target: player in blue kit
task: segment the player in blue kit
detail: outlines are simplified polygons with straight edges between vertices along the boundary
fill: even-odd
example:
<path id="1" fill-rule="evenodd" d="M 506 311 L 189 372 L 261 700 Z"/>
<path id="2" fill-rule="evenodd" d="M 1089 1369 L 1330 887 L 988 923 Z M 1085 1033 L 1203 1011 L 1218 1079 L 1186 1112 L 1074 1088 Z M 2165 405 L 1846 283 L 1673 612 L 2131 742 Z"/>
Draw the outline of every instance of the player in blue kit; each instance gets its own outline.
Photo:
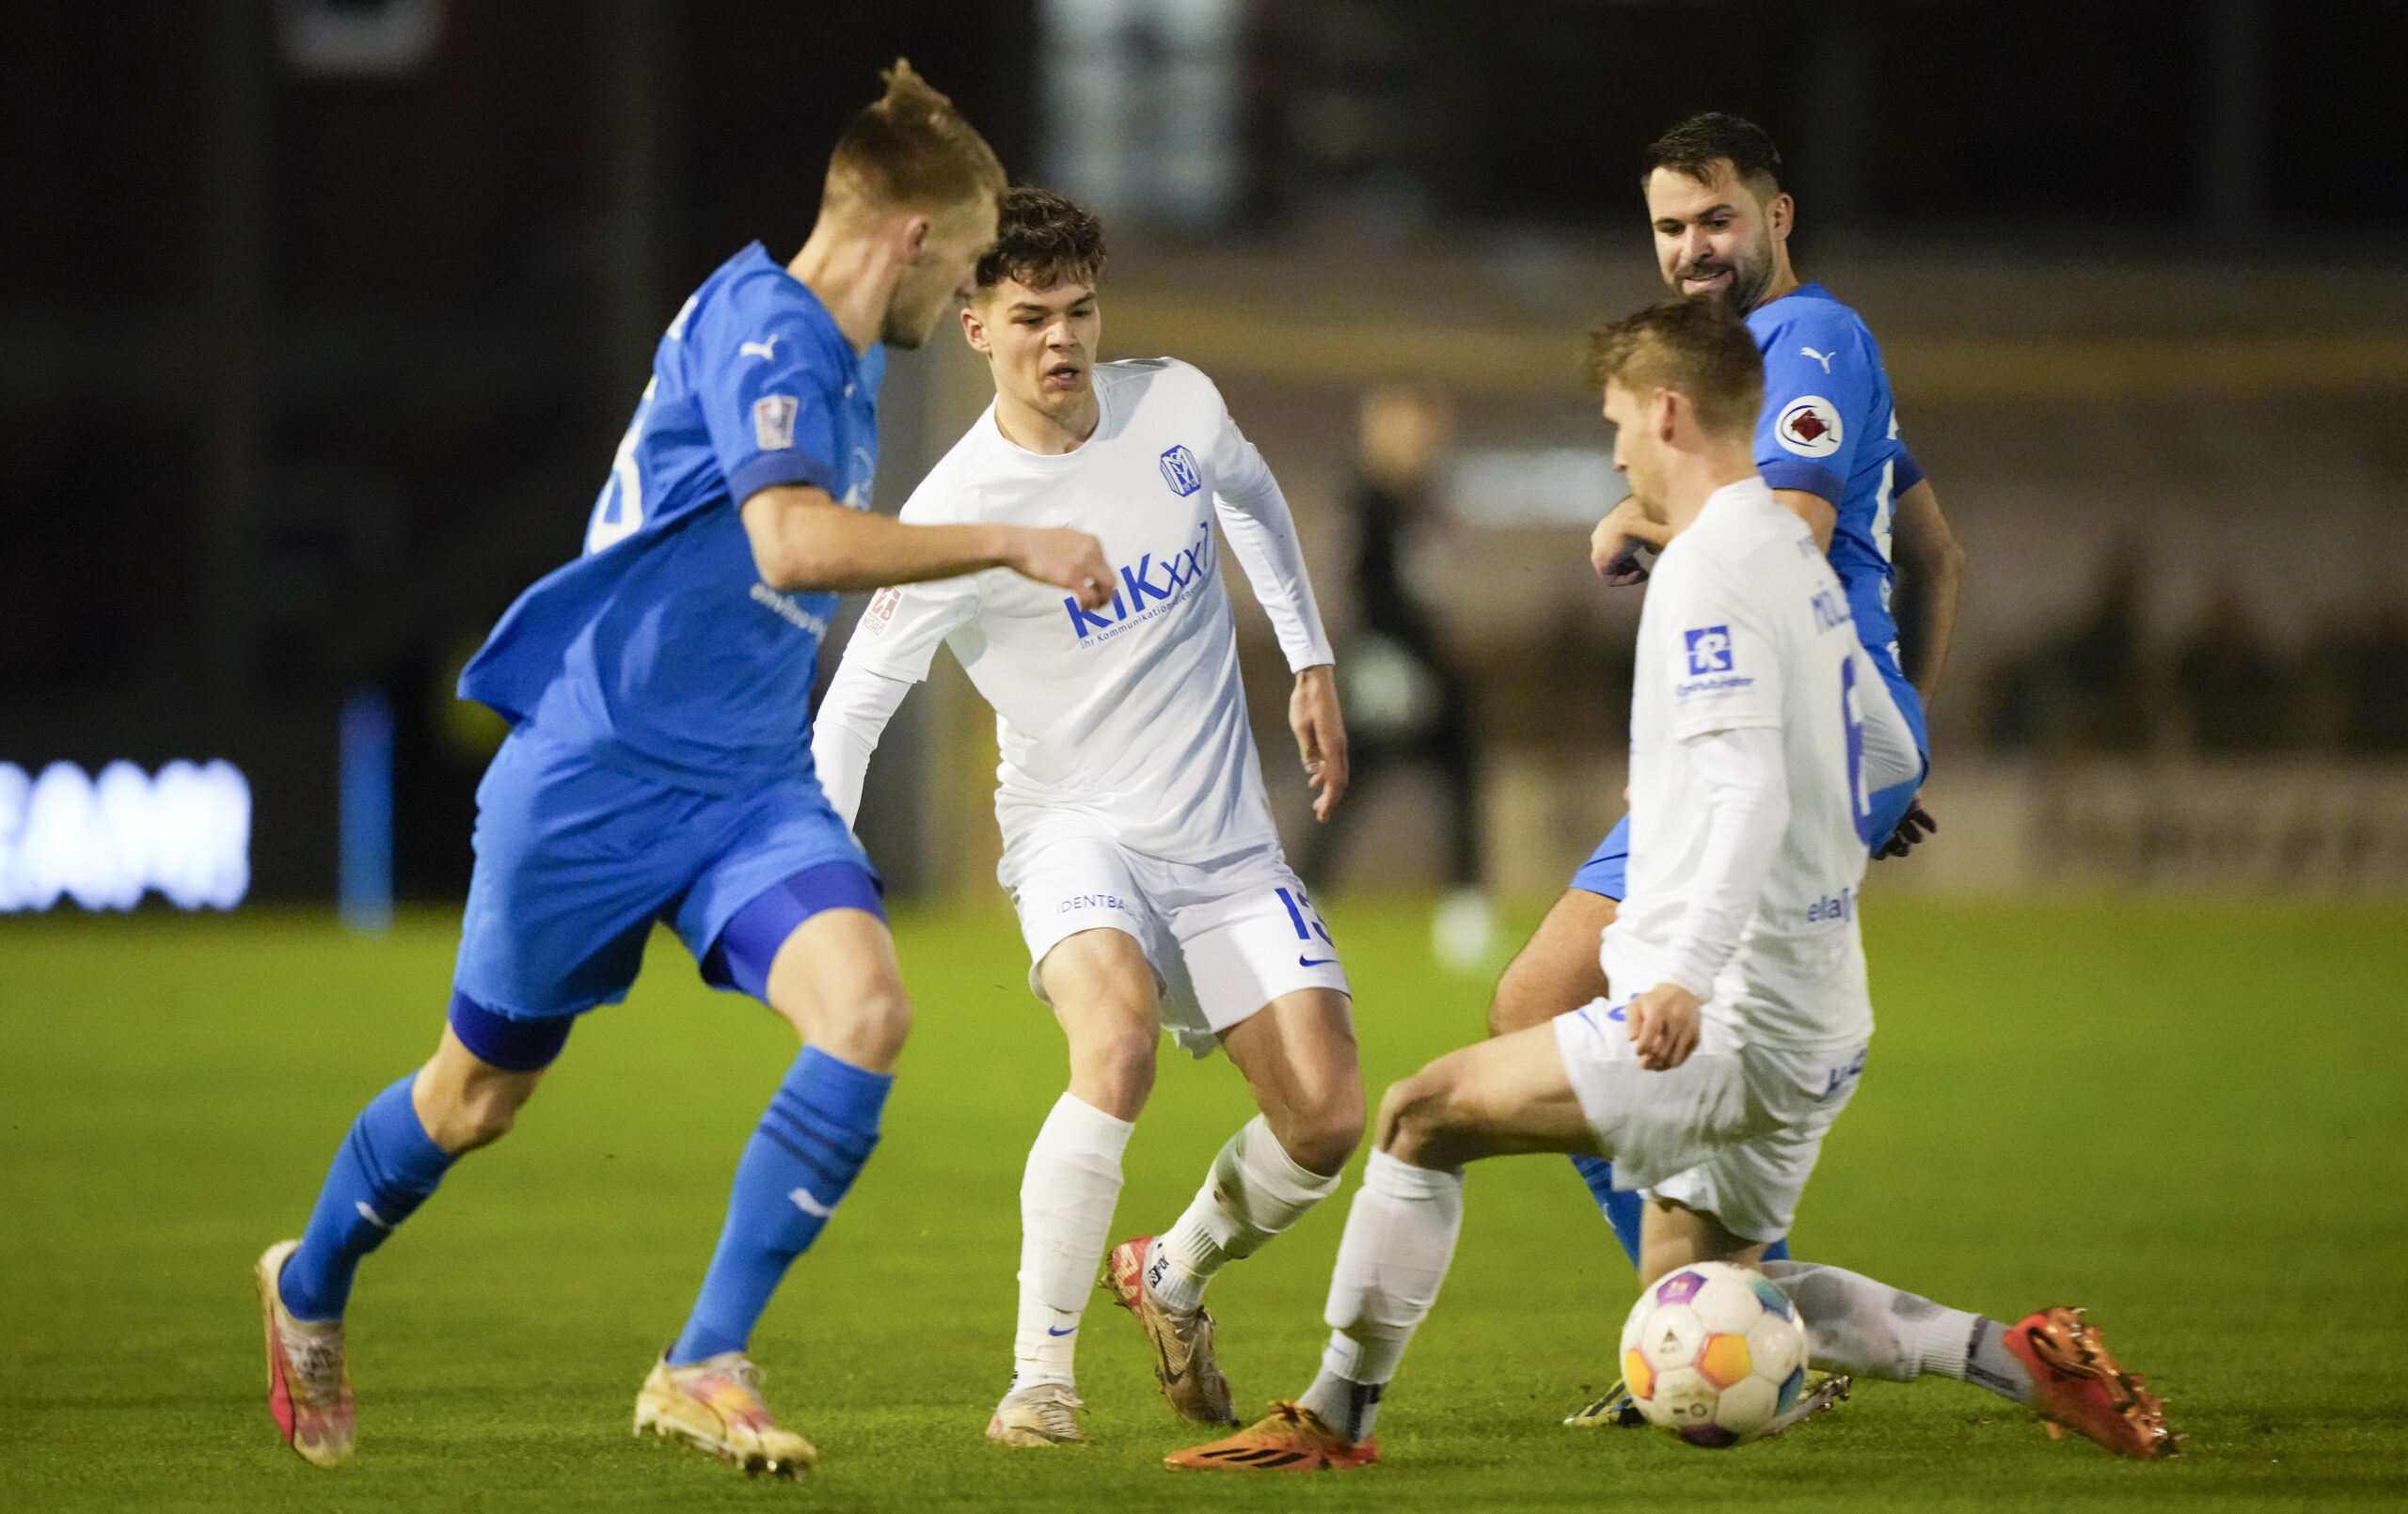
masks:
<path id="1" fill-rule="evenodd" d="M 1796 205 L 1779 184 L 1780 152 L 1763 129 L 1736 116 L 1708 112 L 1679 122 L 1647 149 L 1642 181 L 1662 276 L 1674 290 L 1739 310 L 1763 354 L 1766 395 L 1753 443 L 1758 469 L 1780 501 L 1806 521 L 1846 591 L 1860 637 L 1929 764 L 1924 708 L 1945 660 L 1963 560 L 1929 482 L 1899 439 L 1892 395 L 1877 342 L 1858 314 L 1795 273 L 1787 244 Z M 1547 1020 L 1608 994 L 1597 945 L 1623 897 L 1628 816 L 1606 837 L 1500 979 L 1490 1009 L 1490 1033 L 1499 1035 Z M 1592 565 L 1610 585 L 1645 581 L 1644 553 L 1664 544 L 1631 499 L 1602 520 L 1592 538 Z M 1901 855 L 1936 828 L 1916 801 L 1921 775 L 1871 796 L 1877 856 Z M 1640 1194 L 1615 1189 L 1611 1163 L 1600 1158 L 1573 1159 L 1635 1266 L 1640 1265 Z M 1612 1395 L 1573 1421 L 1611 1414 Z M 1770 1259 L 1787 1258 L 1784 1238 L 1770 1239 Z"/>
<path id="2" fill-rule="evenodd" d="M 976 258 L 993 239 L 1004 174 L 991 150 L 943 97 L 898 62 L 884 98 L 855 116 L 832 154 L 816 227 L 793 261 L 781 266 L 755 243 L 721 266 L 676 313 L 593 512 L 583 554 L 522 594 L 461 678 L 461 693 L 499 710 L 514 727 L 480 786 L 474 869 L 446 1027 L 432 1060 L 372 1098 L 339 1148 L 303 1237 L 270 1247 L 258 1263 L 274 1417 L 289 1444 L 319 1466 L 341 1465 L 355 1440 L 341 1326 L 356 1264 L 426 1199 L 457 1157 L 505 1134 L 581 1013 L 625 998 L 656 920 L 675 928 L 714 986 L 749 993 L 792 1023 L 805 1042 L 737 1163 L 726 1221 L 688 1321 L 640 1390 L 635 1423 L 758 1470 L 794 1475 L 816 1461 L 814 1447 L 770 1417 L 746 1348 L 753 1326 L 793 1259 L 811 1245 L 871 1152 L 909 1017 L 874 872 L 820 792 L 810 759 L 808 713 L 818 645 L 840 591 L 1007 567 L 1100 607 L 1114 576 L 1091 536 L 1054 528 L 907 526 L 865 513 L 877 454 L 876 401 L 886 345 L 917 346 L 967 291 Z"/>

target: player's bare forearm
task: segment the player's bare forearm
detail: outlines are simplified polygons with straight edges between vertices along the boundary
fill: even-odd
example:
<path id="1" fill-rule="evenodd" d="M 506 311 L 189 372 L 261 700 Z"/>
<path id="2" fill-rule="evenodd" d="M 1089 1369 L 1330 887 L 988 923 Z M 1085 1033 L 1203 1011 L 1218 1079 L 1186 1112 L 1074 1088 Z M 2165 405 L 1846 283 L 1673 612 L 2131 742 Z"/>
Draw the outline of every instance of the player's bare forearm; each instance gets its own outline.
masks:
<path id="1" fill-rule="evenodd" d="M 1313 811 L 1316 820 L 1325 822 L 1344 795 L 1349 776 L 1347 742 L 1332 666 L 1323 663 L 1298 670 L 1291 700 L 1290 718 L 1309 787 L 1317 792 Z"/>
<path id="2" fill-rule="evenodd" d="M 1808 491 L 1776 488 L 1773 492 L 1775 499 L 1790 510 L 1808 525 L 1819 550 L 1828 555 L 1836 528 L 1836 507 L 1820 496 Z"/>
<path id="3" fill-rule="evenodd" d="M 858 591 L 953 576 L 1001 566 L 1066 590 L 1091 610 L 1110 601 L 1114 577 L 1097 541 L 1086 533 L 1069 529 L 979 525 L 911 525 L 840 505 L 822 490 L 800 485 L 779 485 L 758 491 L 743 501 L 741 515 L 762 579 L 772 589 L 789 592 Z"/>
<path id="4" fill-rule="evenodd" d="M 1893 511 L 1893 553 L 1899 578 L 1894 600 L 1904 673 L 1928 706 L 1934 696 L 1952 639 L 1966 557 L 1938 503 L 1927 478 L 1898 497 Z"/>

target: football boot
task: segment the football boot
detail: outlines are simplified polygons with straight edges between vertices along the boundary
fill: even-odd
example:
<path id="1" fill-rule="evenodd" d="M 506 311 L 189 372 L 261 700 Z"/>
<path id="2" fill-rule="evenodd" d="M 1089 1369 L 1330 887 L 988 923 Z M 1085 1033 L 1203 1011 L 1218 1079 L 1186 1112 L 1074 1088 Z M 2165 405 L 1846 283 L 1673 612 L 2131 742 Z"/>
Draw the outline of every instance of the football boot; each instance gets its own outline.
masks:
<path id="1" fill-rule="evenodd" d="M 987 1438 L 999 1443 L 1019 1446 L 1087 1443 L 1074 1414 L 1085 1407 L 1071 1384 L 1054 1381 L 1041 1381 L 1010 1390 L 996 1407 L 986 1431 Z"/>
<path id="2" fill-rule="evenodd" d="M 1303 1472 L 1349 1469 L 1377 1460 L 1376 1438 L 1354 1443 L 1344 1438 L 1309 1410 L 1295 1402 L 1274 1400 L 1269 1416 L 1243 1431 L 1220 1441 L 1171 1453 L 1164 1458 L 1165 1466 L 1178 1469 Z"/>
<path id="3" fill-rule="evenodd" d="M 680 1441 L 742 1467 L 747 1474 L 794 1477 L 813 1468 L 817 1451 L 803 1436 L 776 1425 L 761 1394 L 762 1373 L 741 1352 L 729 1350 L 683 1367 L 672 1367 L 664 1357 L 653 1366 L 640 1392 L 634 1417 L 634 1434 L 653 1430 L 664 1439 Z"/>
<path id="4" fill-rule="evenodd" d="M 2177 1455 L 2184 1439 L 2166 1426 L 2162 1401 L 2147 1390 L 2141 1376 L 2125 1371 L 2106 1350 L 2099 1330 L 2087 1322 L 2081 1310 L 2058 1306 L 2038 1311 L 2007 1329 L 2004 1342 L 2032 1376 L 2032 1408 L 2044 1419 L 2053 1439 L 2068 1427 L 2122 1456 L 2140 1460 Z"/>
<path id="5" fill-rule="evenodd" d="M 296 1239 L 274 1243 L 255 1264 L 255 1281 L 261 1302 L 265 1336 L 270 1410 L 282 1438 L 305 1459 L 329 1470 L 350 1459 L 355 1446 L 355 1403 L 347 1375 L 342 1321 L 304 1321 L 294 1317 L 281 1301 L 278 1283 L 282 1267 L 300 1244 Z"/>
<path id="6" fill-rule="evenodd" d="M 1203 1309 L 1177 1312 L 1164 1306 L 1149 1285 L 1147 1270 L 1155 1238 L 1147 1235 L 1122 1242 L 1107 1254 L 1100 1283 L 1120 1306 L 1132 1312 L 1148 1339 L 1162 1394 L 1181 1419 L 1205 1424 L 1237 1424 L 1230 1389 L 1212 1354 L 1213 1317 Z"/>

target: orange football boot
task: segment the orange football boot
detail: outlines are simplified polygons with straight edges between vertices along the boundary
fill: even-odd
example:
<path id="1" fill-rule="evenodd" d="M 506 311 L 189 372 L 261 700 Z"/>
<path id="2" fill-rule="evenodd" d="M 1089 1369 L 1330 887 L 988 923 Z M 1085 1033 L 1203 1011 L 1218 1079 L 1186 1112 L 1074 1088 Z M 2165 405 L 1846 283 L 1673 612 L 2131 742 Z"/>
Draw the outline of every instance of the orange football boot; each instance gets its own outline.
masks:
<path id="1" fill-rule="evenodd" d="M 2087 1322 L 2080 1310 L 2056 1305 L 2035 1313 L 2006 1330 L 2004 1342 L 2030 1372 L 2034 1390 L 2032 1407 L 2046 1421 L 2052 1438 L 2060 1438 L 2067 1427 L 2122 1456 L 2138 1459 L 2162 1459 L 2179 1452 L 2183 1438 L 2166 1426 L 2162 1399 L 2147 1390 L 2141 1376 L 2125 1371 L 2107 1351 L 2099 1330 Z"/>
<path id="2" fill-rule="evenodd" d="M 1349 1469 L 1377 1460 L 1377 1439 L 1349 1442 L 1302 1404 L 1274 1399 L 1271 1415 L 1252 1427 L 1224 1440 L 1169 1454 L 1164 1459 L 1167 1467 L 1196 1470 L 1272 1471 L 1303 1472 Z"/>

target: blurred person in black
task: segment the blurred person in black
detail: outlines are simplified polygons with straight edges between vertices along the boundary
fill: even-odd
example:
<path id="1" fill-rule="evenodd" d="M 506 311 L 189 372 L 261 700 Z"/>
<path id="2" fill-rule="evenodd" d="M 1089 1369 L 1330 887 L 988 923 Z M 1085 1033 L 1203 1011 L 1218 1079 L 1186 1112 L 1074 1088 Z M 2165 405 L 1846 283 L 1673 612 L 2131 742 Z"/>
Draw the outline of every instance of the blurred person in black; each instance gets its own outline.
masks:
<path id="1" fill-rule="evenodd" d="M 1433 921 L 1434 950 L 1449 967 L 1470 971 L 1485 958 L 1494 938 L 1493 916 L 1482 889 L 1477 753 L 1468 689 L 1439 644 L 1435 612 L 1412 591 L 1407 561 L 1416 533 L 1436 510 L 1436 468 L 1452 432 L 1452 411 L 1444 393 L 1423 386 L 1389 383 L 1367 390 L 1359 407 L 1357 470 L 1350 499 L 1357 529 L 1351 576 L 1356 611 L 1356 633 L 1339 668 L 1354 739 L 1354 770 L 1358 786 L 1405 765 L 1430 763 L 1444 780 L 1448 800 L 1447 894 Z M 1315 888 L 1325 884 L 1357 803 L 1310 832 L 1300 854 L 1301 873 Z"/>

